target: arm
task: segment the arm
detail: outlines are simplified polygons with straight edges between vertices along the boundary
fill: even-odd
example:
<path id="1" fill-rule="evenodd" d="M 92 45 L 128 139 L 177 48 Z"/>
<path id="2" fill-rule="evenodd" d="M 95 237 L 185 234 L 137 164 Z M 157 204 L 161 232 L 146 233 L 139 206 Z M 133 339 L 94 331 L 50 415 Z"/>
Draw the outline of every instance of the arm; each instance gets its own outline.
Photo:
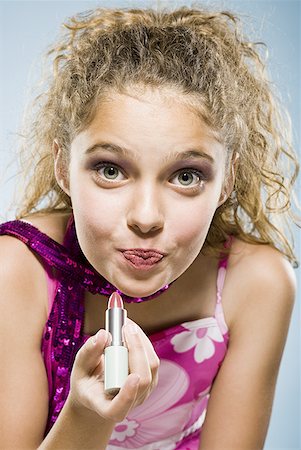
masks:
<path id="1" fill-rule="evenodd" d="M 233 297 L 241 296 L 242 300 L 230 330 L 230 340 L 228 352 L 213 386 L 201 440 L 200 450 L 256 450 L 263 448 L 270 417 L 278 372 L 287 334 L 294 301 L 296 284 L 294 272 L 289 263 L 275 250 L 263 248 L 256 254 L 241 262 L 239 269 L 239 275 L 237 285 L 232 286 Z"/>
<path id="2" fill-rule="evenodd" d="M 17 239 L 7 236 L 0 236 L 0 332 L 1 336 L 0 357 L 1 364 L 0 375 L 1 419 L 0 448 L 11 449 L 35 449 L 42 440 L 48 413 L 48 389 L 46 375 L 40 349 L 41 336 L 46 317 L 47 294 L 38 280 L 43 280 L 37 276 L 42 270 L 39 262 L 26 246 Z"/>
<path id="3" fill-rule="evenodd" d="M 0 309 L 1 351 L 0 386 L 2 414 L 1 418 L 0 447 L 7 450 L 60 449 L 105 449 L 115 424 L 123 419 L 131 408 L 143 402 L 149 395 L 156 383 L 159 361 L 150 342 L 138 326 L 131 331 L 129 325 L 124 328 L 125 337 L 129 350 L 129 362 L 131 375 L 117 396 L 113 400 L 104 395 L 102 375 L 103 367 L 103 351 L 108 337 L 103 329 L 97 335 L 95 342 L 92 336 L 77 353 L 71 376 L 71 389 L 67 400 L 55 424 L 43 441 L 48 414 L 48 384 L 40 347 L 42 333 L 47 317 L 47 291 L 44 270 L 38 260 L 22 242 L 8 236 L 0 236 L 0 256 L 5 255 L 5 260 L 0 261 Z"/>

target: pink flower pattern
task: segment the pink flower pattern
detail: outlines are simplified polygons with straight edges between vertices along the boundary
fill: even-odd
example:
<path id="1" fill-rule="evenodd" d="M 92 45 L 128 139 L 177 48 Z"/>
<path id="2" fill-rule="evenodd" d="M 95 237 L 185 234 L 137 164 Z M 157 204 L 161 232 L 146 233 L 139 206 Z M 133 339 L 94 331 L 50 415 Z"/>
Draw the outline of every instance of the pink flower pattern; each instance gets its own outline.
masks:
<path id="1" fill-rule="evenodd" d="M 143 404 L 132 410 L 125 420 L 117 424 L 112 434 L 107 450 L 119 450 L 123 449 L 140 450 L 197 450 L 202 426 L 205 419 L 207 405 L 213 380 L 225 355 L 227 346 L 227 336 L 222 335 L 215 318 L 210 318 L 187 322 L 151 336 L 149 336 L 160 359 L 158 384 L 149 397 Z"/>
<path id="2" fill-rule="evenodd" d="M 126 438 L 134 436 L 136 433 L 136 428 L 139 427 L 139 423 L 132 419 L 125 418 L 125 420 L 117 425 L 114 430 L 111 439 L 121 442 L 125 441 Z"/>
<path id="3" fill-rule="evenodd" d="M 186 352 L 194 348 L 194 358 L 197 363 L 201 363 L 205 360 L 210 358 L 214 355 L 215 349 L 214 342 L 223 342 L 223 337 L 219 330 L 216 326 L 211 326 L 200 328 L 195 326 L 194 322 L 190 323 L 190 322 L 181 324 L 185 329 L 184 331 L 174 336 L 171 340 L 171 342 L 176 352 L 181 353 Z"/>

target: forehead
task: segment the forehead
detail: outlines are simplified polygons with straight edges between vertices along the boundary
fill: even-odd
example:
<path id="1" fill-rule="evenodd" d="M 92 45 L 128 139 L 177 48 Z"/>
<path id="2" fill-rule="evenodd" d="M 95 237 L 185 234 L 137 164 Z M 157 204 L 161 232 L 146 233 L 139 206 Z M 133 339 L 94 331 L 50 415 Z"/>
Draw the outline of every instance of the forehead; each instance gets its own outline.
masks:
<path id="1" fill-rule="evenodd" d="M 204 104 L 199 100 L 191 96 L 185 95 L 168 88 L 136 88 L 132 89 L 128 88 L 122 93 L 112 92 L 108 92 L 96 105 L 94 118 L 96 122 L 101 119 L 106 125 L 110 125 L 110 119 L 118 120 L 119 124 L 128 123 L 134 120 L 139 123 L 142 129 L 146 129 L 149 123 L 150 127 L 155 125 L 165 127 L 169 127 L 176 131 L 174 125 L 176 121 L 182 132 L 188 127 L 190 133 L 192 128 L 201 128 L 206 129 L 207 134 L 212 134 L 217 139 L 217 134 L 208 124 L 206 120 L 206 113 Z"/>
<path id="2" fill-rule="evenodd" d="M 147 149 L 153 152 L 160 148 L 160 152 L 175 150 L 181 151 L 184 146 L 190 145 L 205 144 L 215 153 L 215 147 L 220 146 L 219 137 L 215 131 L 206 124 L 202 117 L 204 111 L 195 109 L 193 102 L 188 96 L 164 90 L 144 89 L 144 91 L 129 91 L 125 93 L 110 92 L 98 102 L 94 116 L 91 122 L 77 137 L 74 141 L 81 142 L 81 147 L 91 146 L 99 140 L 113 140 L 113 143 L 130 148 L 138 152 Z"/>

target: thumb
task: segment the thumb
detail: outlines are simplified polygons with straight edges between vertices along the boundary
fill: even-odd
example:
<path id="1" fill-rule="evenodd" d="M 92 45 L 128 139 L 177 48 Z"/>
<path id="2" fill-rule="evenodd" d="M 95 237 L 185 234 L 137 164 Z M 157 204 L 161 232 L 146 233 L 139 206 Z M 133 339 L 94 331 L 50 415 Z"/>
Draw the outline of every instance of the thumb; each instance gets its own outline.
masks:
<path id="1" fill-rule="evenodd" d="M 95 369 L 99 364 L 105 348 L 110 339 L 109 333 L 105 329 L 100 329 L 95 335 L 89 338 L 76 354 L 74 365 L 74 369 L 80 377 L 81 376 L 90 375 Z"/>

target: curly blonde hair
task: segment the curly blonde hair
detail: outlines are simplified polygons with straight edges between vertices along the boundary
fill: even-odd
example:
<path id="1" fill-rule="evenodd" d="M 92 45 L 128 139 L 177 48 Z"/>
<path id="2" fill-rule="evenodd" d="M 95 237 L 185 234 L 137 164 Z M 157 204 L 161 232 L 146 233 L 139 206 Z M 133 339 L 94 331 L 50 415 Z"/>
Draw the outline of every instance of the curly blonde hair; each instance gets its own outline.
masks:
<path id="1" fill-rule="evenodd" d="M 24 193 L 15 217 L 20 219 L 35 211 L 46 213 L 72 210 L 71 198 L 59 187 L 55 177 L 52 147 L 55 138 L 64 151 L 64 159 L 68 167 L 72 138 L 90 123 L 96 110 L 97 104 L 110 91 L 120 92 L 139 85 L 154 88 L 170 87 L 177 93 L 184 94 L 193 107 L 218 135 L 227 149 L 227 169 L 236 153 L 240 155 L 233 191 L 224 204 L 216 210 L 203 250 L 215 255 L 221 253 L 226 236 L 233 235 L 248 243 L 268 244 L 282 252 L 294 266 L 299 266 L 293 251 L 293 238 L 290 228 L 291 221 L 298 225 L 299 218 L 293 213 L 291 201 L 294 197 L 293 187 L 299 167 L 291 142 L 290 121 L 267 76 L 264 58 L 260 53 L 260 44 L 248 41 L 243 35 L 239 18 L 229 11 L 213 12 L 198 6 L 190 8 L 184 6 L 173 10 L 131 9 L 127 8 L 113 9 L 98 8 L 77 15 L 63 24 L 62 34 L 46 54 L 54 68 L 47 80 L 45 91 L 36 97 L 31 108 L 33 112 L 20 151 L 20 157 L 25 183 Z M 289 230 L 291 242 L 286 238 Z"/>

